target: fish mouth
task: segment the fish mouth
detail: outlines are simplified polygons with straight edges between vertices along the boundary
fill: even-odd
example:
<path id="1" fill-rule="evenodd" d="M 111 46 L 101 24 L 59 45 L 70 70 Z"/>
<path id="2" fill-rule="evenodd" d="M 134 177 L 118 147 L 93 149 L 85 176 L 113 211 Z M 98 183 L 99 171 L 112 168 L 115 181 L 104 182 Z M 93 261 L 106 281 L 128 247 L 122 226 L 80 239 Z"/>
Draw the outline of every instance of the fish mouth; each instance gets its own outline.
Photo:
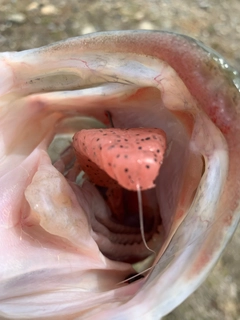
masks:
<path id="1" fill-rule="evenodd" d="M 15 205 L 14 214 L 4 222 L 13 232 L 8 236 L 17 248 L 23 244 L 31 250 L 32 265 L 23 270 L 14 270 L 11 283 L 5 286 L 4 299 L 11 297 L 13 292 L 24 300 L 30 293 L 34 302 L 31 306 L 34 310 L 39 293 L 43 303 L 48 303 L 54 285 L 55 291 L 51 301 L 57 301 L 49 313 L 61 310 L 66 293 L 74 312 L 82 315 L 95 308 L 95 312 L 107 310 L 112 302 L 110 320 L 116 312 L 124 318 L 130 309 L 139 319 L 143 312 L 161 316 L 165 315 L 192 293 L 203 280 L 218 258 L 237 223 L 236 211 L 239 199 L 236 189 L 238 169 L 234 149 L 239 145 L 235 133 L 237 120 L 235 111 L 239 96 L 231 71 L 222 69 L 221 58 L 211 54 L 186 37 L 167 33 L 143 32 L 122 32 L 111 35 L 92 35 L 42 48 L 9 55 L 2 55 L 3 69 L 11 81 L 6 81 L 2 87 L 3 121 L 5 152 L 0 170 L 1 176 L 6 177 L 10 167 L 18 169 L 18 175 L 11 171 L 14 186 L 21 186 L 20 199 Z M 144 209 L 144 238 L 139 227 L 139 207 L 135 194 L 126 193 L 125 204 L 135 203 L 134 210 L 127 207 L 123 217 L 115 217 L 105 202 L 105 192 L 75 170 L 71 147 L 73 134 L 83 129 L 110 127 L 106 112 L 110 112 L 115 128 L 160 128 L 166 133 L 167 148 L 160 171 L 155 181 L 156 187 L 142 193 Z M 28 260 L 28 256 L 18 249 L 15 253 L 18 259 Z M 22 295 L 22 284 L 27 277 L 32 280 Z M 147 37 L 151 40 L 145 48 L 138 44 Z M 133 284 L 130 275 L 140 272 L 144 277 L 134 275 Z M 231 193 L 231 205 L 226 192 L 227 188 Z M 14 120 L 16 131 L 9 125 Z M 140 304 L 147 296 L 147 304 Z M 231 213 L 226 216 L 225 207 Z"/>
<path id="2" fill-rule="evenodd" d="M 75 193 L 78 188 L 85 189 L 94 188 L 92 201 L 96 201 L 96 206 L 102 207 L 102 213 L 94 210 L 85 208 L 85 212 L 93 211 L 88 216 L 93 238 L 98 245 L 101 252 L 109 259 L 133 264 L 137 272 L 144 272 L 146 268 L 145 276 L 149 271 L 154 260 L 165 243 L 170 241 L 180 223 L 182 222 L 190 207 L 204 171 L 204 158 L 200 152 L 190 148 L 190 142 L 194 126 L 194 120 L 190 113 L 184 110 L 180 112 L 173 112 L 168 110 L 161 101 L 161 93 L 158 89 L 151 87 L 122 86 L 116 83 L 112 83 L 108 85 L 104 84 L 104 92 L 116 90 L 117 94 L 105 98 L 97 108 L 93 108 L 84 114 L 78 114 L 60 120 L 56 127 L 56 134 L 48 149 L 53 164 L 67 179 L 76 184 Z M 106 203 L 106 196 L 107 189 L 96 185 L 90 187 L 91 181 L 83 177 L 84 171 L 76 170 L 75 154 L 72 145 L 73 134 L 82 129 L 105 128 L 110 126 L 109 119 L 106 115 L 106 109 L 111 115 L 111 120 L 115 128 L 127 129 L 132 128 L 162 128 L 167 135 L 167 147 L 161 169 L 155 181 L 156 187 L 141 192 L 143 216 L 144 238 L 141 234 L 138 197 L 136 191 L 123 190 L 122 198 L 115 197 L 115 202 L 123 202 L 124 211 L 121 216 L 117 216 Z M 92 95 L 85 99 L 85 106 L 87 110 L 92 103 Z M 96 113 L 101 114 L 100 118 L 90 117 Z M 101 84 L 93 89 L 99 91 Z M 141 107 L 136 107 L 141 100 Z"/>
<path id="3" fill-rule="evenodd" d="M 133 83 L 126 83 L 125 79 L 116 81 L 115 76 L 106 83 L 102 83 L 102 74 L 96 83 L 74 90 L 71 84 L 76 82 L 76 75 L 68 72 L 61 74 L 44 76 L 41 80 L 41 85 L 52 83 L 59 83 L 64 76 L 71 87 L 66 92 L 58 91 L 33 95 L 31 99 L 33 104 L 40 105 L 46 110 L 54 109 L 61 113 L 60 117 L 56 123 L 48 152 L 52 160 L 52 164 L 66 178 L 87 218 L 92 237 L 105 257 L 118 262 L 130 263 L 136 272 L 147 276 L 165 251 L 176 231 L 187 215 L 190 208 L 204 172 L 205 162 L 204 147 L 199 144 L 204 124 L 214 131 L 215 129 L 201 111 L 196 107 L 196 103 L 188 92 L 183 83 L 177 89 L 179 78 L 172 69 L 163 65 L 162 80 L 160 87 L 137 85 Z M 124 191 L 123 201 L 125 210 L 123 217 L 116 217 L 107 204 L 104 198 L 105 190 L 82 178 L 84 171 L 76 171 L 74 162 L 75 156 L 72 146 L 73 135 L 81 129 L 105 128 L 111 126 L 107 113 L 111 114 L 111 118 L 115 128 L 125 129 L 132 128 L 160 128 L 165 132 L 167 141 L 167 148 L 160 171 L 155 181 L 156 187 L 141 192 L 143 209 L 144 231 L 141 231 L 137 192 Z M 34 207 L 33 192 L 30 184 L 25 193 L 26 197 L 31 206 Z M 169 97 L 168 86 L 163 84 L 168 82 L 170 77 L 174 78 L 178 79 L 170 85 L 177 90 L 171 89 L 170 95 L 174 95 L 173 102 Z M 166 102 L 179 107 L 170 109 L 166 106 Z M 31 224 L 31 214 L 25 220 L 25 224 Z M 192 108 L 185 108 L 188 103 Z M 140 64 L 141 68 L 149 68 Z M 102 210 L 95 210 L 98 206 Z M 184 88 L 184 93 L 180 92 Z"/>

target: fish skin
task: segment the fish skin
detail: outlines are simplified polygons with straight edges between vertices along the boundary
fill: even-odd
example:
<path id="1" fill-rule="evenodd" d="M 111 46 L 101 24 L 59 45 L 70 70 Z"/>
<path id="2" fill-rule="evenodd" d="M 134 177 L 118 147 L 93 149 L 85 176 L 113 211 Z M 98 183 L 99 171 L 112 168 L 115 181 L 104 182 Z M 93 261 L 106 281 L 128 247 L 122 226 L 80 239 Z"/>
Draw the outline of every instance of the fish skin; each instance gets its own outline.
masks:
<path id="1" fill-rule="evenodd" d="M 64 68 L 72 68 L 72 61 L 77 59 L 79 69 L 83 68 L 85 85 L 93 84 L 93 78 L 86 75 L 97 70 L 106 81 L 117 78 L 119 82 L 142 86 L 144 82 L 138 73 L 129 74 L 121 65 L 114 69 L 114 74 L 110 72 L 112 66 L 101 71 L 102 65 L 96 66 L 93 59 L 86 62 L 84 52 L 88 55 L 101 52 L 112 55 L 122 53 L 128 58 L 137 58 L 145 55 L 152 62 L 151 58 L 161 59 L 167 63 L 176 71 L 203 112 L 195 116 L 196 109 L 189 108 L 200 130 L 201 121 L 209 126 L 203 126 L 210 136 L 218 139 L 198 141 L 197 130 L 193 130 L 193 137 L 204 150 L 207 167 L 204 176 L 210 188 L 206 191 L 202 183 L 196 195 L 193 206 L 178 228 L 171 241 L 146 282 L 142 280 L 130 286 L 131 294 L 123 286 L 118 292 L 121 303 L 116 303 L 116 296 L 107 295 L 105 304 L 101 301 L 101 308 L 94 306 L 99 319 L 125 319 L 135 318 L 144 319 L 154 319 L 165 315 L 179 304 L 200 285 L 216 262 L 233 233 L 239 221 L 240 175 L 238 160 L 240 155 L 239 108 L 239 92 L 234 84 L 234 75 L 229 66 L 226 71 L 218 62 L 221 57 L 201 46 L 190 38 L 169 33 L 123 31 L 125 32 L 102 33 L 69 40 L 38 49 L 12 54 L 1 54 L 0 70 L 4 70 L 1 89 L 1 121 L 9 118 L 8 110 L 14 100 L 21 104 L 19 97 L 25 97 L 31 93 L 31 97 L 25 101 L 35 107 L 36 115 L 41 109 L 46 119 L 50 110 L 57 106 L 57 96 L 34 96 L 34 93 L 48 89 L 49 83 L 44 83 L 42 75 L 51 72 L 64 60 Z M 23 165 L 24 170 L 29 170 L 27 180 L 23 175 L 17 185 L 23 189 L 29 184 L 39 161 L 37 149 L 31 160 Z M 9 164 L 17 164 L 21 159 L 8 158 L 8 166 L 3 157 L 1 172 L 1 186 L 7 182 L 6 175 L 10 175 Z M 167 85 L 159 74 L 146 79 L 145 84 L 167 89 Z M 1 146 L 1 156 L 14 150 L 14 144 L 11 140 L 10 133 L 6 129 L 6 141 Z M 20 217 L 9 207 L 10 216 L 7 220 L 14 228 Z M 9 316 L 7 307 L 1 300 L 0 315 Z M 60 81 L 55 86 L 56 91 L 68 87 L 67 81 L 63 86 Z M 1 266 L 6 265 L 6 254 L 1 250 Z M 99 111 L 89 110 L 89 115 L 93 114 L 103 121 Z M 95 315 L 90 313 L 76 318 L 94 319 Z M 162 101 L 169 107 L 168 98 L 162 93 Z M 32 299 L 29 312 L 33 312 L 36 301 Z M 70 107 L 74 97 L 70 95 L 67 98 Z M 54 124 L 57 119 L 48 118 L 49 124 Z M 47 135 L 42 128 L 39 139 Z M 6 184 L 4 191 L 12 191 L 11 187 Z M 172 111 L 178 108 L 172 99 Z M 199 206 L 201 198 L 205 200 L 205 206 Z M 1 230 L 0 237 L 9 236 Z M 47 148 L 42 143 L 41 147 L 43 151 Z M 6 207 L 5 197 L 1 204 Z M 134 95 L 128 97 L 134 102 Z M 208 205 L 211 210 L 211 215 L 208 211 Z M 64 94 L 60 101 L 64 102 Z M 34 142 L 34 149 L 38 144 Z M 215 189 L 219 189 L 216 196 Z M 222 184 L 219 187 L 216 181 Z M 102 101 L 99 94 L 98 100 Z"/>

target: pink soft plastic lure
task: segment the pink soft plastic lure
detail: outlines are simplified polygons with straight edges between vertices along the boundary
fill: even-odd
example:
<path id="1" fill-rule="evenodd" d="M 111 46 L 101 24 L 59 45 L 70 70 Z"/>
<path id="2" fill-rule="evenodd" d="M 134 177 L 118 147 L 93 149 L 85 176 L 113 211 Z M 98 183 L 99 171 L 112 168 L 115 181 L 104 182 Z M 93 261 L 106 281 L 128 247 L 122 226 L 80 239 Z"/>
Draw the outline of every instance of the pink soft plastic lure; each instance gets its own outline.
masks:
<path id="1" fill-rule="evenodd" d="M 136 191 L 139 189 L 146 190 L 155 187 L 154 182 L 159 172 L 163 159 L 164 154 L 166 147 L 166 136 L 164 131 L 158 128 L 139 128 L 123 129 L 110 128 L 106 129 L 94 129 L 82 130 L 75 134 L 73 140 L 73 147 L 75 148 L 78 161 L 82 170 L 87 174 L 91 182 L 104 187 L 114 187 L 117 183 L 124 188 L 129 190 Z"/>

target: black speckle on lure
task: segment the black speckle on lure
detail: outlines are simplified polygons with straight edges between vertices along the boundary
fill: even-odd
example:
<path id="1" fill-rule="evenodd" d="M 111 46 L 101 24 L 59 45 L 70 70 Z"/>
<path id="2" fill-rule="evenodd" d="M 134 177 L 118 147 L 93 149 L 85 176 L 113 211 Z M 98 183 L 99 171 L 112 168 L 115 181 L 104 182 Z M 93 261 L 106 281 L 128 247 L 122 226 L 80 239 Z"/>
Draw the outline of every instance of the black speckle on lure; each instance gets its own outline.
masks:
<path id="1" fill-rule="evenodd" d="M 99 186 L 108 187 L 112 186 L 117 183 L 125 189 L 135 191 L 139 188 L 145 190 L 155 187 L 154 181 L 159 173 L 166 147 L 166 136 L 164 131 L 158 128 L 132 128 L 128 129 L 110 128 L 105 129 L 85 129 L 78 132 L 74 135 L 73 142 L 73 146 L 76 151 L 76 157 L 82 169 L 88 176 L 91 182 Z M 91 165 L 88 164 L 91 160 Z"/>

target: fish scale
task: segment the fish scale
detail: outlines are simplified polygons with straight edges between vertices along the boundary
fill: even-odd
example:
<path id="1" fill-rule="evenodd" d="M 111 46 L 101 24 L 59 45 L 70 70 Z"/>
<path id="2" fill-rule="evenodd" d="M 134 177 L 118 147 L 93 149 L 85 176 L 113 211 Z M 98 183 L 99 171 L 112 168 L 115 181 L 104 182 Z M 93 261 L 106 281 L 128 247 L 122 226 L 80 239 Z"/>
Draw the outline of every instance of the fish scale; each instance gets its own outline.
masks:
<path id="1" fill-rule="evenodd" d="M 143 191 L 154 187 L 156 178 L 159 172 L 163 159 L 166 146 L 166 135 L 164 131 L 158 128 L 132 128 L 128 129 L 110 128 L 105 129 L 83 129 L 75 134 L 73 140 L 73 146 L 76 152 L 76 156 L 81 168 L 88 176 L 91 182 L 97 185 L 105 187 L 113 187 L 118 184 L 127 190 L 137 191 L 139 187 Z"/>

